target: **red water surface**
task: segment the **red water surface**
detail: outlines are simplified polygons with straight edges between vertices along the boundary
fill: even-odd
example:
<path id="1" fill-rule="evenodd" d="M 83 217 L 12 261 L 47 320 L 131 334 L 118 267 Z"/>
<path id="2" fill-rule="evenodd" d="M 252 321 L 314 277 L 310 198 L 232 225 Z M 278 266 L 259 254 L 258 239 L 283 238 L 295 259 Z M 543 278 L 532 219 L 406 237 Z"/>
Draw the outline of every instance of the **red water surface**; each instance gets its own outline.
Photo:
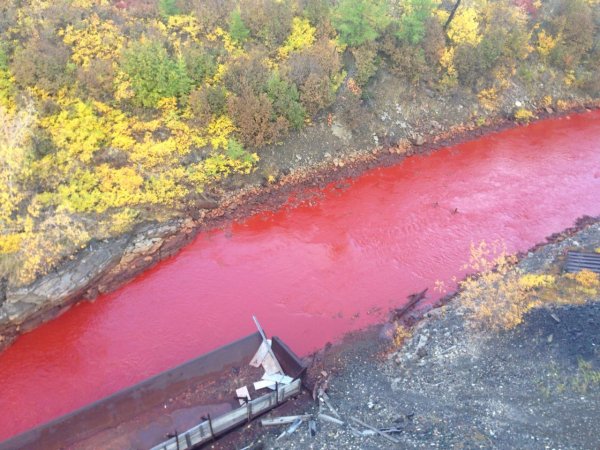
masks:
<path id="1" fill-rule="evenodd" d="M 116 292 L 76 306 L 66 314 L 19 338 L 0 358 L 0 440 L 56 417 L 255 330 L 250 315 L 256 314 L 268 332 L 279 336 L 303 355 L 348 332 L 382 320 L 389 308 L 401 305 L 408 294 L 433 286 L 436 280 L 448 280 L 459 273 L 472 241 L 503 239 L 511 251 L 525 250 L 549 235 L 573 224 L 580 215 L 600 215 L 600 111 L 513 129 L 424 156 L 414 156 L 394 167 L 370 171 L 343 190 L 330 186 L 316 204 L 284 209 L 276 213 L 260 214 L 227 229 L 202 235 L 175 257 L 160 264 Z"/>

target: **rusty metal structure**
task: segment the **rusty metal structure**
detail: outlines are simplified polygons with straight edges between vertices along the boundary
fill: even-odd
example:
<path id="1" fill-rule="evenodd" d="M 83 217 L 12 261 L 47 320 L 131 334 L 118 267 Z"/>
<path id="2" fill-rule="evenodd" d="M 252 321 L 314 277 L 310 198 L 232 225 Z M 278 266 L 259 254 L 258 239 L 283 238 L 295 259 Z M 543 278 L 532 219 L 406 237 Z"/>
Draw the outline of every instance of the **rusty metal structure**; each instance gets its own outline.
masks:
<path id="1" fill-rule="evenodd" d="M 118 428 L 125 422 L 136 423 L 136 427 L 124 433 L 119 442 L 123 450 L 145 448 L 183 449 L 195 447 L 273 408 L 291 396 L 300 392 L 301 379 L 307 369 L 297 356 L 277 337 L 272 337 L 272 350 L 284 370 L 295 381 L 285 386 L 278 386 L 276 391 L 257 398 L 246 405 L 220 416 L 197 417 L 197 426 L 189 432 L 182 430 L 178 433 L 173 430 L 169 420 L 144 422 L 144 414 L 149 410 L 159 407 L 183 392 L 191 386 L 201 386 L 209 378 L 229 376 L 232 368 L 247 365 L 263 341 L 261 334 L 257 332 L 203 355 L 61 417 L 0 443 L 0 450 L 35 449 L 55 450 L 74 448 L 86 448 L 85 440 L 105 431 Z M 152 443 L 148 439 L 148 428 L 152 436 Z"/>

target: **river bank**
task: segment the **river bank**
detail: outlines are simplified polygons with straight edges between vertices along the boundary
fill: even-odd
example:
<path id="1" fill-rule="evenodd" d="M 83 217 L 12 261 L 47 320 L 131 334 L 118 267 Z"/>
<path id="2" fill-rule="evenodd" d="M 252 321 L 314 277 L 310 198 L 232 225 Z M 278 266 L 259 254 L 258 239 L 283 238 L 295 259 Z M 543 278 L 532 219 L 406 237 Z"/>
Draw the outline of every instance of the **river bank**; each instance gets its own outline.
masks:
<path id="1" fill-rule="evenodd" d="M 524 251 L 549 235 L 572 225 L 577 217 L 600 214 L 597 198 L 600 186 L 598 138 L 600 131 L 599 112 L 591 112 L 510 129 L 424 155 L 414 155 L 400 164 L 368 171 L 363 176 L 332 184 L 296 206 L 260 214 L 199 236 L 174 257 L 165 260 L 123 287 L 92 302 L 82 302 L 58 318 L 21 337 L 0 356 L 0 385 L 4 386 L 0 406 L 13 412 L 0 426 L 0 436 L 7 437 L 99 399 L 253 331 L 251 316 L 256 314 L 267 331 L 284 339 L 299 355 L 306 355 L 352 332 L 386 320 L 388 310 L 404 306 L 408 295 L 429 287 L 428 303 L 434 301 L 436 279 L 452 285 L 453 276 L 459 278 L 472 241 L 504 239 L 510 252 Z M 45 408 L 37 408 L 42 398 Z"/>
<path id="2" fill-rule="evenodd" d="M 24 287 L 7 287 L 0 305 L 0 351 L 10 345 L 16 337 L 63 313 L 81 300 L 93 300 L 100 294 L 111 292 L 161 261 L 174 255 L 198 234 L 223 227 L 261 212 L 290 207 L 307 202 L 327 185 L 356 177 L 373 168 L 392 166 L 412 155 L 424 155 L 444 147 L 519 125 L 510 114 L 512 97 L 508 95 L 504 106 L 493 113 L 480 109 L 482 120 L 472 121 L 472 114 L 460 113 L 467 107 L 454 103 L 455 110 L 443 122 L 442 117 L 449 111 L 438 98 L 436 114 L 429 114 L 422 108 L 410 117 L 411 122 L 396 121 L 384 132 L 377 133 L 381 126 L 373 116 L 351 134 L 341 123 L 334 122 L 328 127 L 323 122 L 278 147 L 267 148 L 259 169 L 249 180 L 241 178 L 233 179 L 197 204 L 198 209 L 188 211 L 188 217 L 143 225 L 132 232 L 112 240 L 94 242 L 51 273 Z M 599 102 L 572 96 L 569 101 L 561 101 L 561 111 L 548 106 L 542 107 L 532 99 L 530 105 L 538 108 L 537 116 L 540 120 L 598 109 Z M 376 115 L 384 99 L 379 99 L 370 109 L 371 116 Z M 381 117 L 384 124 L 392 119 L 385 110 Z M 396 103 L 396 111 L 399 115 L 403 109 Z M 383 88 L 373 90 L 383 96 Z M 382 85 L 393 84 L 383 79 Z M 319 143 L 310 148 L 311 141 Z"/>
<path id="3" fill-rule="evenodd" d="M 600 302 L 594 301 L 579 305 L 551 305 L 531 311 L 522 324 L 513 329 L 497 332 L 475 331 L 467 325 L 467 315 L 460 293 L 442 305 L 425 312 L 423 318 L 411 329 L 411 334 L 399 348 L 389 338 L 385 325 L 351 335 L 342 344 L 327 348 L 315 355 L 310 372 L 311 384 L 327 375 L 330 401 L 343 421 L 355 417 L 375 427 L 392 427 L 399 430 L 394 436 L 400 443 L 393 444 L 376 435 L 356 436 L 349 427 L 320 421 L 316 437 L 310 437 L 304 426 L 285 440 L 275 440 L 285 427 L 262 429 L 256 424 L 225 439 L 210 448 L 238 448 L 251 444 L 251 448 L 332 449 L 341 447 L 351 449 L 408 448 L 559 448 L 580 449 L 595 448 L 599 442 L 595 427 L 600 414 L 600 359 L 597 348 L 600 344 Z M 566 250 L 572 249 L 592 251 L 600 245 L 600 222 L 589 221 L 552 238 L 523 255 L 518 265 L 526 274 L 561 273 Z M 272 415 L 318 414 L 319 408 L 306 393 L 293 404 Z M 323 405 L 323 413 L 334 416 L 335 412 Z"/>

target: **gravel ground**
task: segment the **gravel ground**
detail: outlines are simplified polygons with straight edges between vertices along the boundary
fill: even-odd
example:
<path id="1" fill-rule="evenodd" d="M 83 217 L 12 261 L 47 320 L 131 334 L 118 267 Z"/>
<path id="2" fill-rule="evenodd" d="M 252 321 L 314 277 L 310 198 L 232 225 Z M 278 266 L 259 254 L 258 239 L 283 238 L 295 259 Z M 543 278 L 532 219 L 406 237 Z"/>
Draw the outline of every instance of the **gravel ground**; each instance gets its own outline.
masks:
<path id="1" fill-rule="evenodd" d="M 395 427 L 402 431 L 393 436 L 400 442 L 392 443 L 377 435 L 355 436 L 349 427 L 317 421 L 318 433 L 312 438 L 305 424 L 289 437 L 275 439 L 286 427 L 262 429 L 255 423 L 211 447 L 216 448 L 242 448 L 249 445 L 254 449 L 390 449 L 394 448 L 513 449 L 598 449 L 600 445 L 597 423 L 600 418 L 600 302 L 591 302 L 584 305 L 543 308 L 530 313 L 523 324 L 512 330 L 494 334 L 475 332 L 466 327 L 459 295 L 446 305 L 429 311 L 400 349 L 393 349 L 384 336 L 385 327 L 377 327 L 349 336 L 343 344 L 326 349 L 316 355 L 309 376 L 309 385 L 324 369 L 329 375 L 328 393 L 331 403 L 345 422 L 355 417 L 375 427 Z M 600 224 L 596 223 L 577 232 L 553 236 L 552 243 L 544 245 L 525 255 L 519 264 L 528 272 L 558 272 L 561 268 L 566 250 L 576 248 L 592 249 L 600 247 Z M 318 414 L 319 409 L 307 392 L 284 410 L 276 410 L 272 416 L 294 414 Z M 334 415 L 325 405 L 322 412 Z"/>

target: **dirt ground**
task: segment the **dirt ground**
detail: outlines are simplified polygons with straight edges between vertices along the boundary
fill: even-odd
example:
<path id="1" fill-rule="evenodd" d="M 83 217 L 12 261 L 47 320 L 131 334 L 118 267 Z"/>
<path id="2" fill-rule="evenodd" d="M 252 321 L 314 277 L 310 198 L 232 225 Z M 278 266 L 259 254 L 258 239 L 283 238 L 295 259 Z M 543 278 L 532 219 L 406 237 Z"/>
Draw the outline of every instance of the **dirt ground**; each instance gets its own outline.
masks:
<path id="1" fill-rule="evenodd" d="M 257 421 L 208 448 L 323 449 L 450 448 L 455 449 L 600 449 L 600 436 L 597 425 L 600 418 L 600 302 L 537 309 L 528 314 L 524 323 L 514 329 L 498 333 L 476 332 L 465 326 L 465 315 L 458 295 L 444 306 L 430 310 L 414 328 L 411 336 L 401 348 L 393 348 L 384 325 L 351 335 L 342 344 L 325 349 L 316 355 L 309 375 L 309 385 L 324 369 L 329 375 L 328 393 L 331 403 L 345 423 L 353 416 L 374 427 L 396 428 L 400 431 L 392 436 L 400 442 L 392 443 L 378 435 L 356 436 L 351 428 L 317 420 L 318 433 L 312 438 L 305 423 L 290 436 L 275 440 L 287 427 L 260 428 Z M 592 249 L 600 247 L 600 222 L 576 232 L 553 237 L 553 243 L 541 246 L 523 256 L 519 264 L 527 272 L 554 271 L 561 270 L 566 249 Z M 273 416 L 297 414 L 318 414 L 319 408 L 308 392 L 294 402 L 273 412 Z M 334 412 L 324 405 L 322 412 L 334 416 Z M 361 432 L 365 426 L 355 426 Z"/>

